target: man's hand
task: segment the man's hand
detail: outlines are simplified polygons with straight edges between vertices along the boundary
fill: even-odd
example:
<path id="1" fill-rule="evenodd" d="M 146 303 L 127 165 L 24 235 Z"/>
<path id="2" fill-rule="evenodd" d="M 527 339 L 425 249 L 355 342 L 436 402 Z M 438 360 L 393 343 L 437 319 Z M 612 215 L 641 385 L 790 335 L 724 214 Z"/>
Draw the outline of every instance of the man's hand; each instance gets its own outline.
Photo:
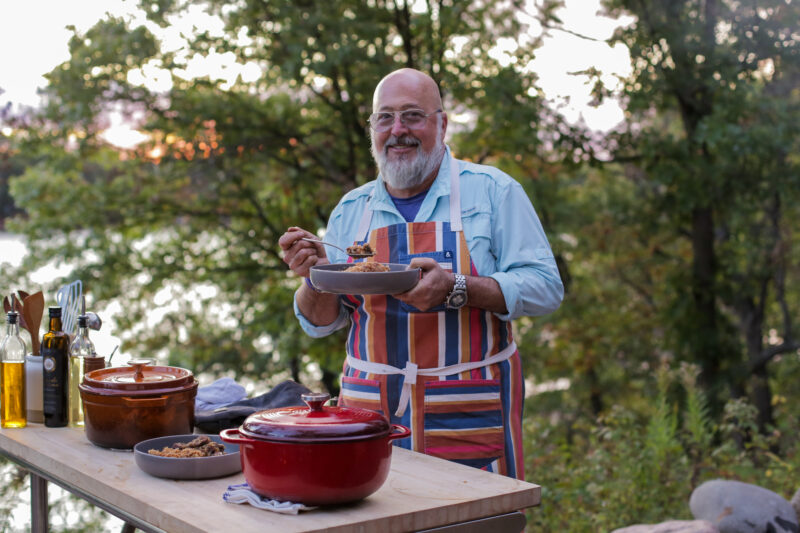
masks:
<path id="1" fill-rule="evenodd" d="M 283 260 L 298 276 L 309 278 L 311 266 L 329 264 L 323 245 L 300 240 L 304 237 L 314 239 L 318 239 L 315 235 L 298 227 L 291 227 L 279 238 L 278 243 L 284 253 Z M 296 301 L 301 313 L 313 324 L 319 326 L 330 324 L 339 316 L 339 302 L 336 294 L 317 292 L 308 287 L 307 283 L 302 283 L 296 295 Z"/>
<path id="2" fill-rule="evenodd" d="M 393 297 L 417 308 L 422 311 L 426 311 L 444 303 L 455 284 L 455 278 L 453 273 L 442 269 L 436 261 L 430 258 L 413 258 L 409 264 L 410 268 L 417 267 L 421 269 L 422 278 L 416 286 L 404 293 L 392 295 Z M 507 313 L 506 303 L 501 289 L 496 280 L 491 277 L 475 276 L 466 276 L 467 282 L 468 301 L 467 306 L 474 307 L 501 314 Z"/>
<path id="3" fill-rule="evenodd" d="M 278 243 L 284 253 L 283 259 L 290 269 L 300 276 L 308 277 L 311 266 L 329 264 L 324 245 L 311 243 L 300 239 L 304 237 L 318 240 L 317 236 L 299 227 L 291 227 L 279 238 Z"/>
<path id="4" fill-rule="evenodd" d="M 415 307 L 422 311 L 426 311 L 443 303 L 454 286 L 454 275 L 450 272 L 444 270 L 433 258 L 413 258 L 409 264 L 409 268 L 419 267 L 421 271 L 421 278 L 415 287 L 403 293 L 392 295 L 397 299 Z"/>

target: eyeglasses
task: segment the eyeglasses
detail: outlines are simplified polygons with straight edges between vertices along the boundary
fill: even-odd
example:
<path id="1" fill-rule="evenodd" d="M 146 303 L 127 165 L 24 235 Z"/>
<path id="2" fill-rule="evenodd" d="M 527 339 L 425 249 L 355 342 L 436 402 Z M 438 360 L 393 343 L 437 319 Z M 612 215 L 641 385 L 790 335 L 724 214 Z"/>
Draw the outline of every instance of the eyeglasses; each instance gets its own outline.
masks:
<path id="1" fill-rule="evenodd" d="M 422 109 L 408 109 L 407 110 L 390 112 L 378 112 L 371 114 L 368 120 L 371 128 L 377 132 L 385 132 L 391 129 L 395 122 L 395 116 L 399 114 L 401 124 L 410 129 L 420 129 L 424 127 L 429 116 L 442 112 L 441 108 L 427 115 Z"/>

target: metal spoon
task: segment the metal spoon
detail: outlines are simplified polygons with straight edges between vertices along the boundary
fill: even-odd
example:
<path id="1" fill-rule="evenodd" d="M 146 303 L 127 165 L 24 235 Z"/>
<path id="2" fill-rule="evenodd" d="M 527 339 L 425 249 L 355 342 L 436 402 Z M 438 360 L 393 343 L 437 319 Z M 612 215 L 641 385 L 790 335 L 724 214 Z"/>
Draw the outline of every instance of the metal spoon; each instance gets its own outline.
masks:
<path id="1" fill-rule="evenodd" d="M 353 258 L 356 259 L 366 258 L 374 256 L 376 254 L 374 252 L 369 254 L 354 254 L 347 252 L 347 250 L 333 244 L 320 240 L 308 238 L 300 238 L 300 240 L 309 241 L 307 242 L 317 243 L 333 247 L 339 250 Z"/>

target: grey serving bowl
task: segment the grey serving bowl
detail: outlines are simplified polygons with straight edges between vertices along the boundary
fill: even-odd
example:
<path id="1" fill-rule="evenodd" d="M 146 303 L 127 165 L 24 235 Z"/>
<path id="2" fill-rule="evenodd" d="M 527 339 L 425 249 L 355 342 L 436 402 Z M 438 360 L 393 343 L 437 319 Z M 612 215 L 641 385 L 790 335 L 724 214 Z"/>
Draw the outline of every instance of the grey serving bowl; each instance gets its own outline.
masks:
<path id="1" fill-rule="evenodd" d="M 391 269 L 387 272 L 343 272 L 354 263 L 337 263 L 311 267 L 310 272 L 310 278 L 313 285 L 320 290 L 331 293 L 340 294 L 396 294 L 404 292 L 414 287 L 420 279 L 420 268 L 409 269 L 407 264 L 383 263 Z"/>
<path id="2" fill-rule="evenodd" d="M 202 457 L 174 458 L 152 455 L 147 452 L 151 449 L 161 449 L 172 445 L 178 442 L 189 442 L 200 435 L 194 434 L 165 436 L 138 442 L 133 448 L 135 461 L 139 468 L 152 476 L 171 479 L 188 480 L 193 480 L 217 478 L 234 474 L 242 470 L 240 454 L 238 445 L 223 442 L 218 435 L 206 435 L 212 440 L 225 446 L 225 454 L 216 456 Z"/>

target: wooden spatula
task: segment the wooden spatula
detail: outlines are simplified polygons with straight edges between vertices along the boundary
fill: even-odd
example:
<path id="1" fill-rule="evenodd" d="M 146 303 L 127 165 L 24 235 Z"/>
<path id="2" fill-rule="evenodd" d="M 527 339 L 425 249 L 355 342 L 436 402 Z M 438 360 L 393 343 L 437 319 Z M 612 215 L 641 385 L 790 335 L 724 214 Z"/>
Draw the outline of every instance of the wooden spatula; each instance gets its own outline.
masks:
<path id="1" fill-rule="evenodd" d="M 28 295 L 24 300 L 24 304 L 23 308 L 29 332 L 31 336 L 32 351 L 33 355 L 40 355 L 40 329 L 45 303 L 43 293 L 41 291 Z"/>

